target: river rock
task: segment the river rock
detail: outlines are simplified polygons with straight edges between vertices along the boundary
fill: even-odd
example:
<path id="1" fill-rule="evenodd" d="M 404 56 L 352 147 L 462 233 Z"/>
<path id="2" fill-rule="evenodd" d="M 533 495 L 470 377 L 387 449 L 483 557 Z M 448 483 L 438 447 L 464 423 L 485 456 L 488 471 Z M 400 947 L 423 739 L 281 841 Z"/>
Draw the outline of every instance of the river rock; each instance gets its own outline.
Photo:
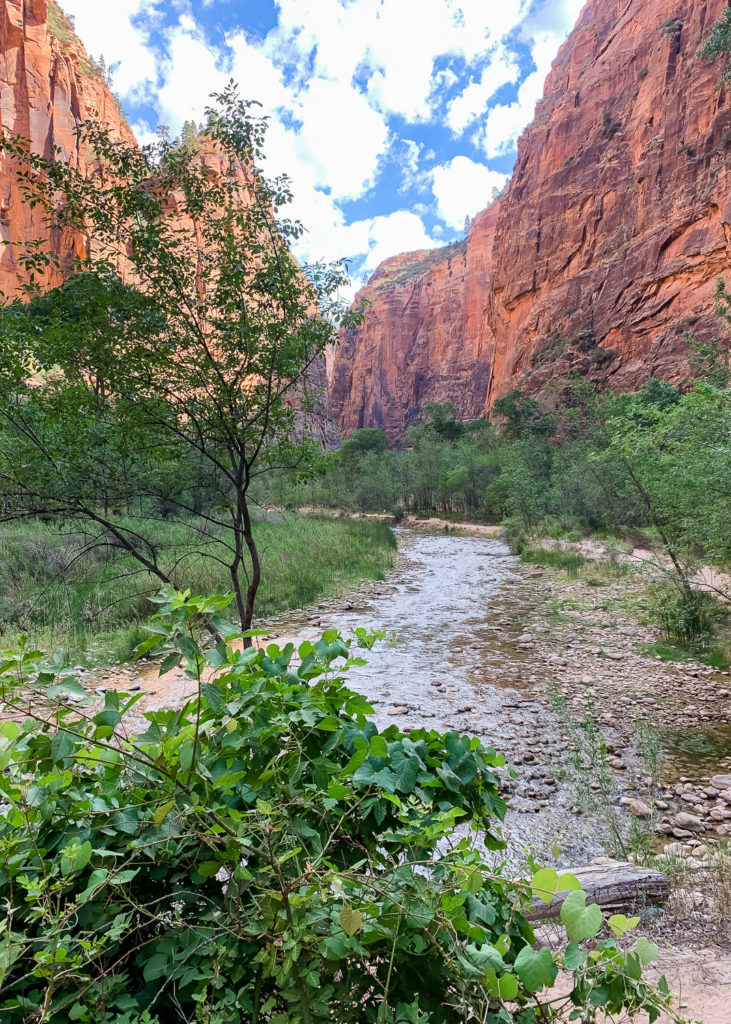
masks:
<path id="1" fill-rule="evenodd" d="M 701 832 L 705 831 L 705 826 L 702 820 L 696 816 L 686 812 L 680 812 L 675 816 L 674 823 L 677 829 L 693 832 Z"/>
<path id="2" fill-rule="evenodd" d="M 711 778 L 709 785 L 714 788 L 722 791 L 731 790 L 731 774 L 725 774 L 721 775 L 718 775 Z"/>
<path id="3" fill-rule="evenodd" d="M 632 799 L 628 805 L 628 809 L 633 816 L 640 819 L 646 819 L 651 817 L 653 812 L 650 806 L 640 799 Z"/>

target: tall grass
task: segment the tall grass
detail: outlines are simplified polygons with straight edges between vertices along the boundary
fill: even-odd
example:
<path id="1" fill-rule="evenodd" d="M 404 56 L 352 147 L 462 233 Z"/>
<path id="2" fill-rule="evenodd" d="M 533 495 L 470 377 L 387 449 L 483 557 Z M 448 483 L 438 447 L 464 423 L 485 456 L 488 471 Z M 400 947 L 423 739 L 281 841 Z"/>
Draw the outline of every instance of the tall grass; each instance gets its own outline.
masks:
<path id="1" fill-rule="evenodd" d="M 159 590 L 159 581 L 141 568 L 132 558 L 85 534 L 77 527 L 63 529 L 36 521 L 0 526 L 0 644 L 5 650 L 15 644 L 19 633 L 26 633 L 33 643 L 46 649 L 64 648 L 72 661 L 88 665 L 127 660 L 144 634 L 144 625 L 153 610 L 148 598 Z M 266 617 L 290 609 L 299 608 L 336 593 L 363 579 L 380 579 L 393 563 L 396 541 L 388 527 L 375 521 L 288 516 L 255 525 L 255 533 L 262 556 L 262 582 L 257 601 L 257 616 Z M 185 523 L 157 523 L 152 538 L 161 565 L 172 574 L 176 585 L 200 593 L 224 593 L 231 590 L 226 568 L 211 555 L 216 553 L 214 542 L 203 540 Z"/>

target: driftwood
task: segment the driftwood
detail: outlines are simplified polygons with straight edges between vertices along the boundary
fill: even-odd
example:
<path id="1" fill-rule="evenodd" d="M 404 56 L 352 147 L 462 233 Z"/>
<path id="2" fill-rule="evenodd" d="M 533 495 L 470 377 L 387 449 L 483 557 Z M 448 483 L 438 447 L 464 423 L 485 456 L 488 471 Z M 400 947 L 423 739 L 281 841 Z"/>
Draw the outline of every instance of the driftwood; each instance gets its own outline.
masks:
<path id="1" fill-rule="evenodd" d="M 669 879 L 659 871 L 634 865 L 629 863 L 615 862 L 575 869 L 570 872 L 576 876 L 587 895 L 587 903 L 597 903 L 603 910 L 614 912 L 639 909 L 648 904 L 652 905 L 664 902 L 670 894 Z M 537 897 L 533 900 L 533 910 L 526 916 L 531 920 L 537 921 L 557 918 L 567 892 L 557 893 L 549 906 Z"/>

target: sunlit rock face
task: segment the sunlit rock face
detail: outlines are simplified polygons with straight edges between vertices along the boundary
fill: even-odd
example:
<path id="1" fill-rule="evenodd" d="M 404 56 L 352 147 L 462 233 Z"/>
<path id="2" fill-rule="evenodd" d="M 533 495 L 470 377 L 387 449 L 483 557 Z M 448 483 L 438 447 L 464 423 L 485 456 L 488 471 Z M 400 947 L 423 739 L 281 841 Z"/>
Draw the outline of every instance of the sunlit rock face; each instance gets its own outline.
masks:
<path id="1" fill-rule="evenodd" d="M 488 316 L 494 337 L 488 404 L 515 383 L 537 393 L 552 379 L 574 368 L 619 390 L 633 390 L 651 374 L 678 381 L 686 373 L 684 330 L 703 338 L 724 333 L 714 313 L 713 293 L 717 276 L 731 273 L 731 100 L 728 89 L 719 89 L 722 68 L 696 58 L 698 47 L 726 4 L 723 0 L 588 0 L 575 29 L 556 59 L 533 123 L 520 139 L 518 161 L 497 222 Z"/>
<path id="2" fill-rule="evenodd" d="M 132 143 L 133 137 L 103 76 L 94 67 L 71 25 L 52 0 L 0 0 L 0 125 L 3 131 L 30 140 L 34 152 L 49 157 L 57 146 L 60 159 L 73 163 L 85 173 L 91 173 L 95 165 L 94 158 L 79 145 L 75 130 L 81 122 L 96 115 L 121 139 Z M 0 238 L 1 242 L 22 243 L 51 237 L 53 249 L 69 265 L 76 254 L 83 255 L 86 243 L 83 238 L 70 232 L 50 231 L 41 209 L 31 210 L 24 200 L 19 186 L 17 164 L 0 157 Z M 15 297 L 20 277 L 14 245 L 3 245 L 0 249 L 0 290 L 9 298 Z"/>
<path id="3" fill-rule="evenodd" d="M 330 374 L 334 414 L 344 436 L 363 426 L 382 427 L 392 442 L 399 442 L 409 425 L 418 421 L 424 403 L 450 401 L 461 419 L 475 418 L 483 414 L 488 393 L 490 358 L 493 341 L 487 318 L 487 298 L 490 292 L 490 265 L 498 206 L 494 204 L 472 222 L 466 241 L 443 249 L 405 254 L 385 261 L 357 296 L 356 304 L 366 300 L 365 323 L 357 330 L 342 334 Z"/>
<path id="4" fill-rule="evenodd" d="M 135 139 L 106 81 L 54 0 L 0 0 L 0 129 L 30 142 L 33 152 L 49 158 L 56 147 L 59 159 L 69 162 L 87 176 L 98 170 L 97 160 L 78 140 L 77 127 L 86 120 L 99 120 L 120 140 L 135 146 Z M 45 214 L 38 207 L 34 210 L 25 202 L 19 181 L 20 164 L 0 156 L 0 241 L 10 244 L 0 245 L 0 288 L 7 302 L 16 297 L 24 276 L 17 259 L 17 248 L 35 240 L 50 241 L 52 249 L 61 259 L 62 273 L 39 275 L 40 282 L 50 287 L 61 283 L 64 270 L 70 270 L 76 257 L 84 257 L 93 241 L 73 231 L 49 228 Z M 324 358 L 312 367 L 306 387 L 315 393 L 317 407 L 297 428 L 331 447 L 338 441 L 331 415 Z M 214 147 L 203 145 L 200 158 L 216 174 L 221 172 L 221 159 Z"/>
<path id="5" fill-rule="evenodd" d="M 466 242 L 451 250 L 394 257 L 383 264 L 359 296 L 371 302 L 363 328 L 342 338 L 331 375 L 335 414 L 345 435 L 360 426 L 381 426 L 395 439 L 418 417 L 424 402 L 451 400 L 462 418 L 488 413 L 495 399 L 515 385 L 535 394 L 546 394 L 554 380 L 574 370 L 618 390 L 634 390 L 651 374 L 679 382 L 687 372 L 683 334 L 729 339 L 715 313 L 713 294 L 719 274 L 731 278 L 731 94 L 719 86 L 723 63 L 709 64 L 696 57 L 699 46 L 727 0 L 589 0 L 554 64 L 534 121 L 520 139 L 516 167 L 506 196 L 474 221 Z"/>

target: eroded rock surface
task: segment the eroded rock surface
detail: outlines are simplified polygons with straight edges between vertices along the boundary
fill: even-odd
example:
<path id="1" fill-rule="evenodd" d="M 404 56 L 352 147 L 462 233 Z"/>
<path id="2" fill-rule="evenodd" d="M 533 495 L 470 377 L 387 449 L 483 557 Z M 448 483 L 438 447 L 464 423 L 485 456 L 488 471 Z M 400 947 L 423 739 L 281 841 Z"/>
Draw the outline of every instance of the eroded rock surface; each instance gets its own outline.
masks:
<path id="1" fill-rule="evenodd" d="M 133 136 L 104 77 L 92 62 L 68 21 L 53 0 L 0 0 L 0 127 L 2 131 L 30 141 L 33 151 L 48 158 L 57 147 L 60 158 L 90 174 L 96 165 L 94 159 L 79 143 L 76 133 L 78 124 L 95 115 L 119 138 L 131 144 Z M 20 190 L 17 164 L 0 157 L 0 240 L 4 243 L 0 248 L 0 289 L 8 298 L 14 298 L 21 278 L 17 260 L 17 245 L 45 239 L 51 235 L 41 208 L 30 209 Z M 66 231 L 53 234 L 53 250 L 69 265 L 76 254 L 83 255 L 86 243 L 81 236 Z"/>
<path id="2" fill-rule="evenodd" d="M 473 220 L 466 241 L 439 250 L 410 253 L 384 261 L 355 301 L 367 300 L 366 320 L 358 330 L 343 335 L 334 357 L 331 386 L 334 413 L 340 429 L 346 436 L 359 427 L 382 427 L 393 442 L 400 439 L 409 425 L 417 421 L 425 402 L 452 402 L 460 419 L 477 418 L 483 414 L 488 392 L 492 336 L 487 320 L 486 298 L 490 289 L 490 262 L 499 206 L 493 206 Z"/>
<path id="3" fill-rule="evenodd" d="M 731 98 L 727 87 L 719 88 L 723 63 L 708 64 L 695 54 L 727 0 L 588 0 L 574 30 L 555 61 L 533 121 L 520 140 L 516 167 L 506 196 L 474 221 L 466 241 L 451 250 L 404 255 L 385 261 L 360 295 L 372 303 L 365 326 L 343 340 L 335 362 L 332 386 L 335 414 L 345 435 L 362 426 L 381 426 L 394 438 L 415 420 L 426 401 L 451 400 L 464 419 L 489 410 L 495 399 L 515 385 L 534 394 L 546 393 L 549 382 L 574 370 L 618 390 L 636 390 L 650 374 L 679 382 L 687 373 L 685 331 L 700 339 L 729 337 L 713 311 L 716 279 L 731 272 Z"/>

